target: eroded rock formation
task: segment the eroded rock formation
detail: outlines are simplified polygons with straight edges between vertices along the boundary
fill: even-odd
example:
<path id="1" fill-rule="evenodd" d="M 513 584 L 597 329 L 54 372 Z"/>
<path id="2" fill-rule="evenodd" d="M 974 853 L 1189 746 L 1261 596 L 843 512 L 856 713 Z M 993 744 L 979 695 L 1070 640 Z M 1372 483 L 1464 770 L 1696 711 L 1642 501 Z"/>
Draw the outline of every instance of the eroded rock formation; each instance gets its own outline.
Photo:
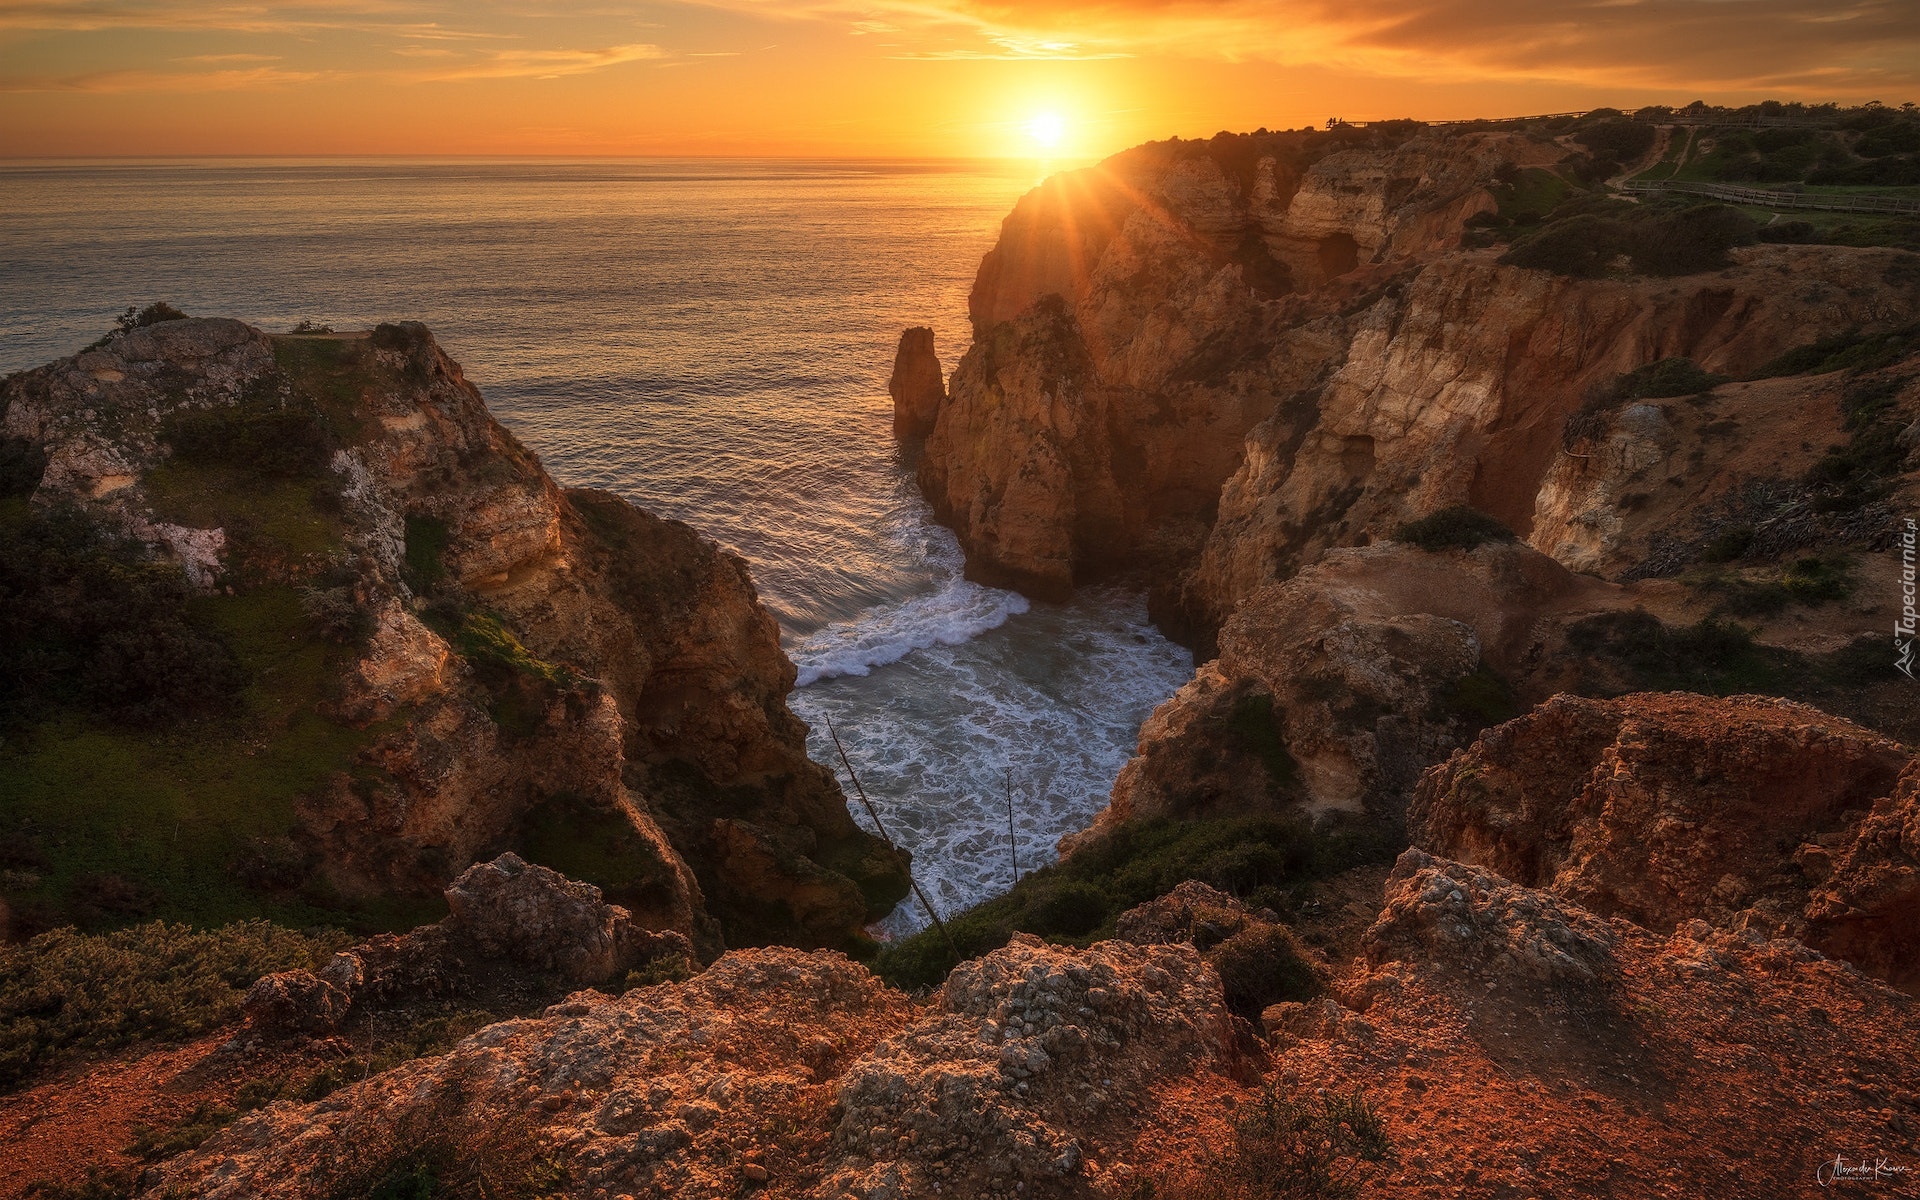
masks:
<path id="1" fill-rule="evenodd" d="M 300 802 L 297 836 L 329 884 L 350 895 L 434 894 L 465 865 L 536 836 L 593 841 L 619 864 L 614 896 L 645 927 L 679 930 L 718 950 L 717 914 L 732 939 L 838 944 L 893 901 L 905 883 L 876 841 L 853 825 L 833 777 L 805 756 L 804 728 L 784 705 L 796 675 L 741 563 L 682 524 L 653 517 L 606 493 L 560 489 L 531 453 L 489 415 L 478 392 L 420 324 L 382 326 L 372 334 L 272 337 L 232 320 L 172 320 L 118 335 L 77 356 L 10 377 L 0 395 L 0 427 L 45 456 L 35 506 L 77 505 L 171 557 L 209 589 L 299 588 L 338 617 L 350 645 L 328 717 L 364 733 L 355 766 Z M 262 537 L 290 518 L 253 511 L 264 484 L 228 480 L 217 439 L 248 437 L 299 452 L 294 538 Z M 178 450 L 194 432 L 207 446 L 193 459 Z"/>
<path id="2" fill-rule="evenodd" d="M 1483 736 L 1422 779 L 1407 818 L 1416 843 L 1445 856 L 1484 866 L 1524 885 L 1549 889 L 1586 908 L 1664 933 L 1691 919 L 1798 938 L 1909 988 L 1916 969 L 1911 930 L 1920 925 L 1920 896 L 1911 841 L 1913 754 L 1897 743 L 1815 709 L 1774 698 L 1641 694 L 1605 702 L 1563 695 Z"/>
<path id="3" fill-rule="evenodd" d="M 894 405 L 893 429 L 897 438 L 923 438 L 932 430 L 940 407 L 946 400 L 945 378 L 934 345 L 933 330 L 925 327 L 915 327 L 903 331 L 889 383 L 889 392 Z"/>

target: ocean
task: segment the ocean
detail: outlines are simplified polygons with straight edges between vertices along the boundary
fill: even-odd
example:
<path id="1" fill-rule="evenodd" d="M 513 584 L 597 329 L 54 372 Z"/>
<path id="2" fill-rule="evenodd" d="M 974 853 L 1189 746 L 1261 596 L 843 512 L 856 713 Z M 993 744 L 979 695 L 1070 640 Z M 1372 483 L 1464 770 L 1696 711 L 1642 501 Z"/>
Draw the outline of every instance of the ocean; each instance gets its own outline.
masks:
<path id="1" fill-rule="evenodd" d="M 935 523 L 891 434 L 886 381 L 900 329 L 930 324 L 947 370 L 967 347 L 966 290 L 1005 213 L 1039 179 L 1032 165 L 914 162 L 625 160 L 43 162 L 0 165 L 0 374 L 69 354 L 101 334 L 124 307 L 163 299 L 192 314 L 235 316 L 272 331 L 306 320 L 343 329 L 408 318 L 426 322 L 505 422 L 565 485 L 603 487 L 690 525 L 745 558 L 800 676 L 790 705 L 813 729 L 810 752 L 847 779 L 825 730 L 830 719 L 891 835 L 914 852 L 916 877 L 945 914 L 1009 885 L 1008 779 L 1022 869 L 1052 860 L 1057 838 L 1088 823 L 1134 745 L 1140 721 L 1191 674 L 1192 657 L 1149 625 L 1141 595 L 1122 586 L 1086 590 L 1067 605 L 1044 604 L 963 580 L 956 539 Z M 899 936 L 926 923 L 910 902 L 878 931 Z"/>

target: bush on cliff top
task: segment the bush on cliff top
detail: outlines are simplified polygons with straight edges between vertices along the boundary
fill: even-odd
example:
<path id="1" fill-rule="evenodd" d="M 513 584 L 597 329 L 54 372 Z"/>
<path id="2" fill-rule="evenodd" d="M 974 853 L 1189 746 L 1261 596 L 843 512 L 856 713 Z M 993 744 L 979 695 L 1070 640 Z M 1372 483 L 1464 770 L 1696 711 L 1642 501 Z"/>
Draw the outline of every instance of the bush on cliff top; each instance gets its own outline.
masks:
<path id="1" fill-rule="evenodd" d="M 143 728 L 166 725 L 188 718 L 228 713 L 237 709 L 246 677 L 222 635 L 194 613 L 186 579 L 177 566 L 152 560 L 141 546 L 118 536 L 76 509 L 59 509 L 48 512 L 24 512 L 0 521 L 0 646 L 0 732 L 42 718 L 59 709 L 72 708 Z"/>
<path id="2" fill-rule="evenodd" d="M 1539 231 L 1519 241 L 1499 260 L 1504 264 L 1582 278 L 1595 278 L 1609 273 L 1616 260 L 1625 255 L 1637 273 L 1658 276 L 1675 276 L 1721 269 L 1728 265 L 1727 251 L 1757 241 L 1757 225 L 1738 210 L 1721 204 L 1703 204 L 1677 210 L 1648 209 L 1608 217 L 1583 210 L 1565 214 L 1559 210 Z"/>
<path id="3" fill-rule="evenodd" d="M 1391 1160 L 1393 1151 L 1385 1122 L 1359 1090 L 1345 1096 L 1330 1094 L 1309 1098 L 1284 1093 L 1269 1082 L 1257 1103 L 1245 1109 L 1234 1123 L 1233 1137 L 1223 1146 L 1206 1151 L 1196 1165 L 1136 1185 L 1126 1200 L 1349 1200 L 1360 1195 L 1373 1166 Z"/>

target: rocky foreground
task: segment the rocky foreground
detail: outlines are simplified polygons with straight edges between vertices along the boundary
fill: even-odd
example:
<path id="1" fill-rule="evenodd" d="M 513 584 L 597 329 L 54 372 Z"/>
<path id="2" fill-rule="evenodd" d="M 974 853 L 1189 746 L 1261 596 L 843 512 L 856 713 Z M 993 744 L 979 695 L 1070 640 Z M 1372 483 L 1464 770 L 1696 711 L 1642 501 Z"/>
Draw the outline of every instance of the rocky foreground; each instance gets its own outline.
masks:
<path id="1" fill-rule="evenodd" d="M 1322 964 L 1319 996 L 1269 1006 L 1259 1032 L 1226 1010 L 1220 978 L 1199 951 L 1225 925 L 1262 919 L 1197 884 L 1122 920 L 1120 937 L 1081 949 L 1026 937 L 958 969 L 924 1001 L 896 992 L 838 953 L 769 949 L 732 952 L 688 982 L 575 993 L 535 1018 L 490 1026 L 441 1056 L 415 1061 L 306 1105 L 274 1103 L 149 1174 L 143 1196 L 290 1197 L 358 1194 L 429 1170 L 511 1194 L 584 1196 L 1131 1196 L 1147 1180 L 1172 1195 L 1207 1194 L 1207 1166 L 1232 1146 L 1231 1122 L 1258 1106 L 1263 1084 L 1306 1098 L 1362 1092 L 1381 1119 L 1391 1152 L 1375 1163 L 1344 1164 L 1378 1196 L 1817 1195 L 1820 1164 L 1883 1155 L 1907 1166 L 1920 1131 L 1920 1010 L 1913 999 L 1795 941 L 1691 919 L 1661 933 L 1465 864 L 1409 849 L 1386 880 L 1382 905 L 1348 961 Z M 256 1000 L 254 1036 L 291 1037 Z M 581 906 L 577 896 L 525 907 Z M 285 992 L 280 976 L 255 991 Z"/>

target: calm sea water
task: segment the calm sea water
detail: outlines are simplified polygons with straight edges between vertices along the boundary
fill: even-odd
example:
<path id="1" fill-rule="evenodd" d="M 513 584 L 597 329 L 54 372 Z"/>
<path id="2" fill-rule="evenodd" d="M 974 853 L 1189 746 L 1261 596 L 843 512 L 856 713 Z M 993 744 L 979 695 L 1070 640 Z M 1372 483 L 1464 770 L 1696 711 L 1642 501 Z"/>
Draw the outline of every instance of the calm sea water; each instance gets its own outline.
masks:
<path id="1" fill-rule="evenodd" d="M 1032 169 L 931 163 L 672 160 L 523 162 L 172 161 L 0 165 L 0 373 L 36 365 L 92 341 L 126 305 L 165 299 L 193 314 L 236 316 L 273 331 L 307 319 L 345 329 L 398 318 L 424 320 L 512 428 L 564 484 L 605 487 L 692 525 L 745 557 L 801 674 L 791 705 L 814 727 L 813 756 L 839 768 L 824 726 L 830 717 L 893 835 L 916 852 L 916 874 L 944 910 L 985 898 L 1008 883 L 1005 778 L 1011 768 L 1023 865 L 1050 859 L 1057 836 L 1082 826 L 1101 805 L 1145 715 L 1191 673 L 1191 658 L 1148 625 L 1141 598 L 1124 590 L 1094 591 L 1060 607 L 964 582 L 953 536 L 933 524 L 892 439 L 885 381 L 900 328 L 929 323 L 949 369 L 966 346 L 965 292 L 1006 211 L 1036 179 Z M 893 933 L 918 927 L 925 918 L 905 907 L 886 923 Z"/>

